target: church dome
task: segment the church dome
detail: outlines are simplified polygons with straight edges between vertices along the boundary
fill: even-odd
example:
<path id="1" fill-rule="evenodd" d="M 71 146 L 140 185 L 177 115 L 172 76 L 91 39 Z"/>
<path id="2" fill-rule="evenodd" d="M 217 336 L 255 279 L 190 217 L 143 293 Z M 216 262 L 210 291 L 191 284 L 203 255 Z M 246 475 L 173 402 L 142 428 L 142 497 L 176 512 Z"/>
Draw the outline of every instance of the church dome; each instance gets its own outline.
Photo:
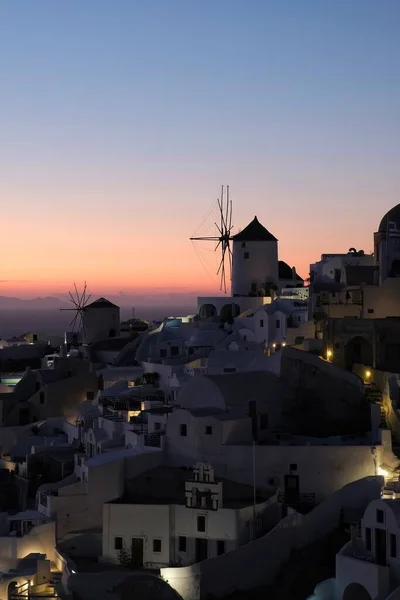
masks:
<path id="1" fill-rule="evenodd" d="M 388 223 L 392 222 L 396 225 L 396 229 L 400 231 L 400 204 L 398 204 L 386 213 L 386 215 L 382 218 L 377 232 L 384 233 L 388 230 Z M 394 228 L 389 226 L 389 228 L 393 229 Z"/>

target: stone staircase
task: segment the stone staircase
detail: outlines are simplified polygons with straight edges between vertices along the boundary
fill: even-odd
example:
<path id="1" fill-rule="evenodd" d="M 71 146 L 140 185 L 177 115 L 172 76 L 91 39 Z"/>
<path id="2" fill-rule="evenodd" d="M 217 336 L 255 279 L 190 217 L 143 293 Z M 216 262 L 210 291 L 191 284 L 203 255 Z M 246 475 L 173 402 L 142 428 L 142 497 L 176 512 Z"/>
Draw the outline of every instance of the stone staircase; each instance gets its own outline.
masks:
<path id="1" fill-rule="evenodd" d="M 62 597 L 59 592 L 57 588 L 61 587 L 61 573 L 52 573 L 52 580 L 47 583 L 43 583 L 36 585 L 31 585 L 28 583 L 24 583 L 9 591 L 9 600 L 33 600 L 37 598 L 46 598 L 50 600 Z"/>

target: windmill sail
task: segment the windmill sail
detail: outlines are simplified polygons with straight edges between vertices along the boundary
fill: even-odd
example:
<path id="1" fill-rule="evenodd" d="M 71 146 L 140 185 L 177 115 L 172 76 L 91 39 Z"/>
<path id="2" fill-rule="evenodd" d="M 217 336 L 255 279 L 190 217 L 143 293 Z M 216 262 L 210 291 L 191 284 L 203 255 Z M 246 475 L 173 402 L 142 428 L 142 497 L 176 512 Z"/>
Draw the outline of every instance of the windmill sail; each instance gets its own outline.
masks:
<path id="1" fill-rule="evenodd" d="M 220 253 L 220 259 L 217 274 L 219 278 L 221 291 L 227 292 L 227 277 L 230 281 L 232 266 L 232 252 L 230 244 L 232 237 L 232 232 L 233 228 L 232 221 L 232 202 L 229 195 L 229 186 L 226 187 L 226 196 L 224 186 L 222 186 L 221 192 L 221 196 L 217 201 L 219 219 L 219 223 L 215 223 L 217 230 L 217 235 L 213 236 L 199 236 L 190 238 L 191 241 L 207 241 L 216 243 L 215 250 Z"/>

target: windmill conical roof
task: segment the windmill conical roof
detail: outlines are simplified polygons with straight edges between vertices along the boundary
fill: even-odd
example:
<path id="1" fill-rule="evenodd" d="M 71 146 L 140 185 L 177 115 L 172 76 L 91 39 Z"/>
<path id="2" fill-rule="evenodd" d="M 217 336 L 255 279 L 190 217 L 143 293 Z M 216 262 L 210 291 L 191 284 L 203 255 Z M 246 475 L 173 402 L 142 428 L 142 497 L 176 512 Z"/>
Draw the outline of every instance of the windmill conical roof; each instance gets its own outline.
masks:
<path id="1" fill-rule="evenodd" d="M 278 241 L 258 220 L 256 215 L 253 220 L 241 231 L 237 234 L 233 236 L 233 241 Z"/>
<path id="2" fill-rule="evenodd" d="M 118 309 L 118 306 L 112 303 L 108 300 L 103 297 L 102 297 L 85 306 L 86 310 L 88 308 L 102 308 L 117 307 Z"/>

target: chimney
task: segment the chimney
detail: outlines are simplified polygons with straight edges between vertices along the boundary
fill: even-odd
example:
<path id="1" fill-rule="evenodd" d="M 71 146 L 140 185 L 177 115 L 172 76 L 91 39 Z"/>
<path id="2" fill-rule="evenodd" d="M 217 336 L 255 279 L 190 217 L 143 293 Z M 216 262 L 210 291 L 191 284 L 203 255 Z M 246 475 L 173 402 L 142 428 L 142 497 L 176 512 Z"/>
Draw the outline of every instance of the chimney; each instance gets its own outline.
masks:
<path id="1" fill-rule="evenodd" d="M 296 269 L 293 265 L 292 270 L 292 278 L 295 282 L 297 274 L 296 272 Z"/>

